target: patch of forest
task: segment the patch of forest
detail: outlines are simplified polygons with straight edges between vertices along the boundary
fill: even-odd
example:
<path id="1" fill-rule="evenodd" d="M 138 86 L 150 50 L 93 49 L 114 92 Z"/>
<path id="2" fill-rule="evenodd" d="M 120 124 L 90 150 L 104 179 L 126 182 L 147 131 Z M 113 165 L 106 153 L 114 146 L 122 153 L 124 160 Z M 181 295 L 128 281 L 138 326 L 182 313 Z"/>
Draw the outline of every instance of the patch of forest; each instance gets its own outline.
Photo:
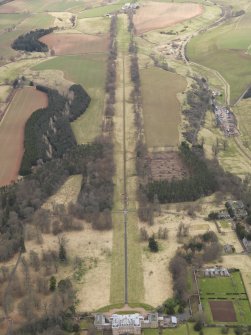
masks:
<path id="1" fill-rule="evenodd" d="M 49 50 L 47 45 L 39 40 L 42 37 L 53 32 L 56 28 L 49 28 L 47 29 L 37 29 L 24 34 L 19 36 L 12 44 L 12 48 L 16 50 L 31 52 L 48 52 Z"/>
<path id="2" fill-rule="evenodd" d="M 209 195 L 216 191 L 218 187 L 218 184 L 214 174 L 208 167 L 205 161 L 201 158 L 199 158 L 197 154 L 191 150 L 186 142 L 182 142 L 180 149 L 179 147 L 181 156 L 185 163 L 190 173 L 190 177 L 182 180 L 175 180 L 169 181 L 165 180 L 159 181 L 154 181 L 149 183 L 146 188 L 147 195 L 149 200 L 153 202 L 156 196 L 160 203 L 171 203 L 189 201 L 193 201 L 201 197 Z"/>
<path id="3" fill-rule="evenodd" d="M 112 158 L 112 145 L 106 142 L 105 138 L 98 138 L 95 143 L 86 145 L 80 145 L 67 150 L 62 157 L 53 159 L 36 168 L 34 172 L 26 177 L 18 183 L 0 189 L 0 234 L 1 238 L 0 253 L 0 262 L 10 259 L 13 255 L 19 251 L 25 251 L 25 244 L 24 227 L 35 226 L 40 233 L 50 233 L 57 234 L 61 232 L 63 226 L 67 229 L 72 226 L 73 217 L 84 218 L 93 224 L 93 228 L 100 229 L 109 229 L 111 226 L 111 211 L 113 195 L 113 183 L 112 178 L 113 172 L 113 168 L 111 164 Z M 65 213 L 58 225 L 60 229 L 54 229 L 54 223 L 51 221 L 49 213 L 44 213 L 44 210 L 40 209 L 43 203 L 61 187 L 69 175 L 81 174 L 83 177 L 83 183 L 77 204 L 72 205 L 65 209 Z M 66 217 L 69 222 L 63 222 Z"/>
<path id="4" fill-rule="evenodd" d="M 188 108 L 184 109 L 183 113 L 188 122 L 185 132 L 183 134 L 186 140 L 192 144 L 196 143 L 198 133 L 200 129 L 204 124 L 206 112 L 211 109 L 211 97 L 210 92 L 208 89 L 208 84 L 204 78 L 200 79 L 201 78 L 193 78 L 196 82 L 191 86 L 191 90 L 187 91 L 187 100 Z"/>
<path id="5" fill-rule="evenodd" d="M 25 150 L 22 161 L 20 171 L 21 176 L 31 173 L 32 166 L 36 165 L 40 160 L 44 162 L 53 158 L 61 157 L 64 152 L 72 147 L 76 146 L 76 141 L 69 122 L 73 121 L 83 113 L 87 108 L 90 101 L 90 97 L 82 87 L 81 85 L 72 85 L 70 88 L 70 97 L 66 98 L 59 94 L 57 90 L 38 85 L 36 88 L 41 91 L 47 94 L 48 98 L 48 106 L 34 112 L 28 120 L 25 127 L 25 135 L 24 146 Z"/>

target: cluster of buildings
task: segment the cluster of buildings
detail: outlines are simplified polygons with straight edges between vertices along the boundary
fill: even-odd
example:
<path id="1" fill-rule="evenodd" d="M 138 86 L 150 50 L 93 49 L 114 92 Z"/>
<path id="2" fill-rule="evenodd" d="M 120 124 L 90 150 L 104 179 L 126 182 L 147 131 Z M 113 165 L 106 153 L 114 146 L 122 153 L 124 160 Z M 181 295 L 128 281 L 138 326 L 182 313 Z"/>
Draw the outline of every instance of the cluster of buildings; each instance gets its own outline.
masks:
<path id="1" fill-rule="evenodd" d="M 110 317 L 103 314 L 96 314 L 94 324 L 97 329 L 101 331 L 106 330 L 112 330 L 112 335 L 118 335 L 127 334 L 140 335 L 142 329 L 149 328 L 158 328 L 159 325 L 165 328 L 172 328 L 177 326 L 178 322 L 177 317 L 173 316 L 159 316 L 158 313 L 149 313 L 146 317 L 138 313 L 132 314 L 114 314 Z"/>
<path id="2" fill-rule="evenodd" d="M 223 106 L 221 106 L 213 105 L 213 109 L 215 114 L 216 124 L 223 132 L 225 136 L 229 137 L 232 136 L 236 136 L 239 134 L 237 129 L 236 127 L 236 123 L 234 115 L 227 107 Z"/>
<path id="3" fill-rule="evenodd" d="M 246 210 L 243 202 L 239 200 L 240 201 L 227 201 L 225 205 L 227 209 L 230 216 L 235 219 L 242 219 L 246 218 L 248 214 Z"/>
<path id="4" fill-rule="evenodd" d="M 122 11 L 126 12 L 126 11 L 139 9 L 139 7 L 140 7 L 138 3 L 126 3 L 124 6 L 123 4 Z"/>
<path id="5" fill-rule="evenodd" d="M 205 277 L 229 277 L 230 275 L 228 269 L 221 267 L 219 267 L 215 266 L 217 267 L 207 268 L 202 270 Z"/>

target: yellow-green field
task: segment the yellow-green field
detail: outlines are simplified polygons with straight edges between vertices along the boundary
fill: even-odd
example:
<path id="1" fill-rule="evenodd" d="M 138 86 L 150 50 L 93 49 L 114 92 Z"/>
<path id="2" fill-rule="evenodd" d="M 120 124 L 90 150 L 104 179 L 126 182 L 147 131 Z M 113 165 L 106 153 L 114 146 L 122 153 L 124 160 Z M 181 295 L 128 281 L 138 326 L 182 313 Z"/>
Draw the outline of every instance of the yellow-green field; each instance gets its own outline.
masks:
<path id="1" fill-rule="evenodd" d="M 207 67 L 218 71 L 227 81 L 230 85 L 231 91 L 231 103 L 234 104 L 238 99 L 251 84 L 251 57 L 250 53 L 251 37 L 249 33 L 251 25 L 250 21 L 251 13 L 251 8 L 247 7 L 245 15 L 232 19 L 223 25 L 204 33 L 200 34 L 192 39 L 188 45 L 188 56 L 191 61 L 201 64 Z"/>
<path id="2" fill-rule="evenodd" d="M 238 123 L 238 127 L 240 131 L 240 133 L 241 139 L 245 147 L 251 150 L 251 131 L 250 133 L 251 125 L 251 99 L 242 99 L 234 108 L 234 112 L 237 117 Z"/>
<path id="3" fill-rule="evenodd" d="M 32 68 L 37 71 L 48 70 L 60 70 L 64 72 L 65 78 L 75 83 L 81 84 L 86 90 L 92 99 L 90 105 L 85 113 L 75 121 L 71 125 L 78 143 L 86 143 L 92 141 L 96 136 L 100 134 L 102 119 L 103 115 L 104 101 L 105 64 L 106 56 L 105 54 L 93 54 L 95 55 L 79 56 L 60 56 L 44 62 Z"/>
<path id="4" fill-rule="evenodd" d="M 165 71 L 159 68 L 152 68 L 148 69 L 140 70 L 141 83 L 142 87 L 143 107 L 144 121 L 146 140 L 148 147 L 153 147 L 176 146 L 179 144 L 179 128 L 181 121 L 181 109 L 177 94 L 182 92 L 187 88 L 186 80 L 181 76 L 171 72 Z"/>

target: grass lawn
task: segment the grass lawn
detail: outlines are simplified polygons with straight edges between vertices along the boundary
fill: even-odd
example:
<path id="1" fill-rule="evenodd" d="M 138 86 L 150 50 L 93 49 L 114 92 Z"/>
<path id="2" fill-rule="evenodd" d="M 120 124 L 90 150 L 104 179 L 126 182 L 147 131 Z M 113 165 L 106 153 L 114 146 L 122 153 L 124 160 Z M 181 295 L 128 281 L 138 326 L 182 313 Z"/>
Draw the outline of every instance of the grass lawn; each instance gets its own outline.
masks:
<path id="1" fill-rule="evenodd" d="M 148 147 L 178 146 L 179 142 L 179 128 L 181 121 L 181 109 L 180 104 L 177 98 L 177 94 L 185 90 L 187 84 L 185 78 L 172 72 L 165 71 L 159 68 L 148 68 L 140 71 L 140 74 L 142 86 L 143 108 L 145 133 Z"/>
<path id="2" fill-rule="evenodd" d="M 214 294 L 216 298 L 224 297 L 229 294 L 236 293 L 242 294 L 246 294 L 245 288 L 242 281 L 241 276 L 239 272 L 233 272 L 230 277 L 225 277 L 203 278 L 199 278 L 199 284 L 200 290 L 202 297 L 206 296 L 207 295 L 212 295 Z"/>
<path id="3" fill-rule="evenodd" d="M 193 38 L 188 45 L 188 56 L 190 60 L 216 70 L 227 80 L 231 87 L 231 104 L 235 103 L 236 101 L 251 83 L 251 56 L 247 52 L 251 43 L 251 35 L 249 34 L 250 26 L 250 17 L 251 13 L 247 12 L 239 21 L 234 20 L 217 28 L 197 36 Z"/>
<path id="4" fill-rule="evenodd" d="M 93 54 L 95 55 L 79 56 L 62 56 L 54 58 L 48 61 L 43 62 L 33 68 L 34 70 L 39 71 L 50 69 L 60 70 L 64 72 L 65 78 L 76 83 L 81 84 L 92 98 L 89 108 L 87 110 L 82 116 L 72 123 L 72 128 L 78 143 L 84 143 L 91 142 L 96 136 L 100 134 L 100 129 L 102 120 L 104 104 L 104 88 L 106 64 L 106 54 Z"/>

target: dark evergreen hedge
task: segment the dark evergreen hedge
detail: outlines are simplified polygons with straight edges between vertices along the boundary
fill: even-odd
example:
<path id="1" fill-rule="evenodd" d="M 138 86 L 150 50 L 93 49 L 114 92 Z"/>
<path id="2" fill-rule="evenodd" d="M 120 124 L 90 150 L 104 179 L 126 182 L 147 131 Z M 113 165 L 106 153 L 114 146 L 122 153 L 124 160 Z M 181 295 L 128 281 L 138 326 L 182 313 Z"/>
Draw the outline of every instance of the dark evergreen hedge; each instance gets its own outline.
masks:
<path id="1" fill-rule="evenodd" d="M 84 112 L 88 106 L 90 101 L 90 98 L 83 88 L 79 85 L 73 85 L 69 90 L 74 92 L 74 96 L 70 103 L 66 97 L 62 96 L 55 90 L 39 85 L 36 88 L 48 95 L 48 107 L 40 109 L 34 112 L 28 120 L 25 127 L 25 137 L 24 146 L 25 150 L 22 161 L 20 171 L 20 175 L 26 175 L 30 173 L 32 165 L 36 165 L 38 160 L 46 161 L 55 158 L 61 157 L 65 151 L 75 146 L 76 145 L 76 141 L 70 125 L 70 121 L 74 120 Z M 66 107 L 69 103 L 69 112 Z"/>
<path id="2" fill-rule="evenodd" d="M 27 33 L 18 37 L 12 44 L 12 48 L 16 50 L 20 50 L 30 52 L 46 52 L 49 50 L 47 45 L 39 40 L 42 36 L 52 33 L 55 28 L 50 28 L 46 29 L 38 29 Z"/>

